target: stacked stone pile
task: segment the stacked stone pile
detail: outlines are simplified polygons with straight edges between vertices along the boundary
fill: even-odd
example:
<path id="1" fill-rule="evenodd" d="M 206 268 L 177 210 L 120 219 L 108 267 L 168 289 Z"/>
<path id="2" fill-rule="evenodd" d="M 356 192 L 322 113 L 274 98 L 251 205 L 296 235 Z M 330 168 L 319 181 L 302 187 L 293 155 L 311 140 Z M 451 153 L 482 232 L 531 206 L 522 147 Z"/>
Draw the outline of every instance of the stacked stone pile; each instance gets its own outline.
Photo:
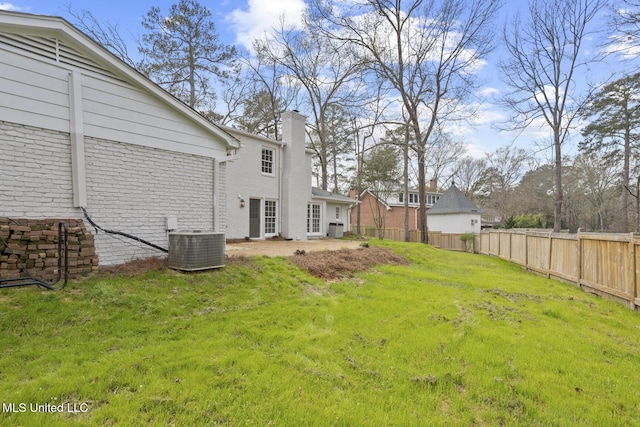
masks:
<path id="1" fill-rule="evenodd" d="M 57 218 L 41 219 L 20 219 L 0 217 L 0 273 L 0 279 L 26 277 L 30 275 L 35 278 L 47 281 L 54 281 L 58 274 L 58 224 L 63 221 L 68 227 L 68 255 L 69 277 L 72 278 L 86 275 L 98 269 L 98 258 L 95 247 L 94 236 L 88 232 L 82 220 L 78 219 L 61 219 Z"/>

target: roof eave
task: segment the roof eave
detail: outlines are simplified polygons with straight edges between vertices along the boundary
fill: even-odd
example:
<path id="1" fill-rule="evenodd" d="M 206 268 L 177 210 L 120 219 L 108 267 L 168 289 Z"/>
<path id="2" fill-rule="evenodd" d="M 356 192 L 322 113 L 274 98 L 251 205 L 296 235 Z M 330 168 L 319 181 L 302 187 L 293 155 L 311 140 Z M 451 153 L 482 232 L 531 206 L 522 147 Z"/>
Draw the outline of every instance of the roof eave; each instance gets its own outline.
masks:
<path id="1" fill-rule="evenodd" d="M 0 10 L 0 24 L 3 29 L 19 32 L 27 32 L 32 35 L 62 38 L 73 47 L 81 51 L 97 62 L 107 66 L 126 76 L 130 82 L 152 92 L 162 100 L 180 111 L 226 143 L 227 149 L 231 148 L 235 149 L 240 148 L 240 141 L 236 138 L 166 91 L 134 68 L 117 57 L 101 45 L 78 29 L 62 17 L 5 11 Z"/>

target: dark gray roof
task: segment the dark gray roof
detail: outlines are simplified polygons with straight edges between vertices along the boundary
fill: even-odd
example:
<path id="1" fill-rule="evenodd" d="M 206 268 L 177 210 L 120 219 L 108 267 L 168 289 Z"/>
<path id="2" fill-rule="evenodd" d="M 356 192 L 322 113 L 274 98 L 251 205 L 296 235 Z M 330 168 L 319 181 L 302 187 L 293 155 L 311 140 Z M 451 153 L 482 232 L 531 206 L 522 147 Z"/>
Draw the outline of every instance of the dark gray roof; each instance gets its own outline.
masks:
<path id="1" fill-rule="evenodd" d="M 439 214 L 468 213 L 481 213 L 479 209 L 453 184 L 450 188 L 446 190 L 436 203 L 427 212 L 428 215 Z"/>
<path id="2" fill-rule="evenodd" d="M 335 203 L 348 204 L 353 204 L 357 203 L 357 200 L 349 198 L 349 197 L 334 193 L 314 187 L 312 187 L 312 197 L 317 198 L 329 200 Z"/>

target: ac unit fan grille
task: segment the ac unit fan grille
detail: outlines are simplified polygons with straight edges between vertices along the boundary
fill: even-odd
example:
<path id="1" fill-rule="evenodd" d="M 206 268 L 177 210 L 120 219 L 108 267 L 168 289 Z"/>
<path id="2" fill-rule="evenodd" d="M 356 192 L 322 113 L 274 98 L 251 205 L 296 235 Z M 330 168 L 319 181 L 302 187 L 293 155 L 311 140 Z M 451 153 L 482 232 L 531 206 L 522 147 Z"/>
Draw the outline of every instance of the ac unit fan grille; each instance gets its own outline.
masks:
<path id="1" fill-rule="evenodd" d="M 201 233 L 195 232 L 178 232 L 169 234 L 169 268 L 178 270 L 191 271 L 218 268 L 225 266 L 225 237 L 224 233 L 219 233 L 205 232 Z"/>

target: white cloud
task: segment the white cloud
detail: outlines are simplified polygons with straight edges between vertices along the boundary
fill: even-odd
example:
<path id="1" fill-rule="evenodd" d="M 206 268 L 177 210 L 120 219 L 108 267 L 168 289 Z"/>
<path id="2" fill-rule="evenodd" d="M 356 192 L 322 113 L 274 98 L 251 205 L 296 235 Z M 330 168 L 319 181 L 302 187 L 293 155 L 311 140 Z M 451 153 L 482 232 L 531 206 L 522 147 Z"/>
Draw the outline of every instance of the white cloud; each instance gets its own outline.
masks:
<path id="1" fill-rule="evenodd" d="M 10 3 L 0 3 L 0 10 L 11 11 L 24 11 L 24 9 L 14 5 Z"/>
<path id="2" fill-rule="evenodd" d="M 610 44 L 606 47 L 605 52 L 609 54 L 613 53 L 622 56 L 623 59 L 634 59 L 640 56 L 640 46 L 638 46 L 638 42 L 637 38 L 631 37 L 620 36 L 610 37 Z"/>
<path id="3" fill-rule="evenodd" d="M 280 17 L 285 16 L 285 22 L 295 25 L 301 23 L 305 4 L 303 0 L 248 0 L 247 10 L 239 9 L 235 9 L 225 18 L 236 33 L 236 43 L 244 46 L 250 48 L 254 40 L 263 36 L 279 25 Z"/>
<path id="4" fill-rule="evenodd" d="M 476 159 L 480 159 L 485 158 L 488 153 L 487 149 L 486 148 L 474 143 L 467 143 L 467 150 L 466 155 L 472 158 Z"/>
<path id="5" fill-rule="evenodd" d="M 479 96 L 486 97 L 497 95 L 500 93 L 500 90 L 496 88 L 492 87 L 484 87 L 479 90 L 478 93 Z"/>
<path id="6" fill-rule="evenodd" d="M 472 107 L 476 109 L 476 114 L 471 118 L 470 122 L 475 126 L 482 126 L 486 125 L 489 126 L 494 123 L 499 122 L 504 122 L 507 118 L 505 113 L 496 110 L 495 107 L 490 104 L 479 104 Z"/>

